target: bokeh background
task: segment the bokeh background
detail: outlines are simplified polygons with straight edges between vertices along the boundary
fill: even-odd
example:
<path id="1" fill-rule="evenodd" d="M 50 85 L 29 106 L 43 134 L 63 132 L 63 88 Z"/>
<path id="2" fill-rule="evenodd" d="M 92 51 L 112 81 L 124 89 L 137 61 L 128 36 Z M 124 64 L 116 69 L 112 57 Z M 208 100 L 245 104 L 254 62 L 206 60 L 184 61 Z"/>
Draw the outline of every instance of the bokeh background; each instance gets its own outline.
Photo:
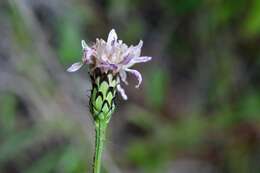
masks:
<path id="1" fill-rule="evenodd" d="M 80 60 L 82 54 L 80 40 L 85 39 L 89 44 L 97 38 L 106 38 L 111 28 L 115 28 L 120 38 L 128 44 L 137 44 L 141 38 L 144 42 L 142 54 L 154 57 L 151 62 L 134 66 L 143 74 L 143 82 L 140 89 L 135 89 L 136 79 L 128 75 L 130 86 L 124 86 L 129 97 L 127 102 L 118 97 L 117 102 L 117 109 L 112 118 L 109 129 L 104 156 L 103 173 L 260 173 L 260 167 L 260 0 L 83 0 L 0 0 L 0 173 L 90 173 L 94 148 L 94 130 L 91 116 L 88 110 L 88 97 L 91 89 L 89 77 L 85 67 L 77 73 L 67 73 L 66 69 L 70 64 Z"/>

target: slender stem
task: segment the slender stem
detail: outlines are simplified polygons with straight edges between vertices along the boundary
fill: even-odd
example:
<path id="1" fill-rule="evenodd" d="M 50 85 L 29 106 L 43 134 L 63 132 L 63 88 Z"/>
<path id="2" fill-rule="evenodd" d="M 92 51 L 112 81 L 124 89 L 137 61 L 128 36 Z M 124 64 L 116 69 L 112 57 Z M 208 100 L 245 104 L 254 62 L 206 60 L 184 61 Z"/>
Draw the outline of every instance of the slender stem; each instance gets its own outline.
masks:
<path id="1" fill-rule="evenodd" d="M 96 123 L 96 127 L 95 132 L 96 130 L 95 148 L 95 152 L 93 164 L 93 173 L 100 173 L 101 167 L 102 157 L 102 153 L 104 146 L 106 131 L 106 126 L 107 128 L 106 122 L 102 121 L 97 121 Z"/>

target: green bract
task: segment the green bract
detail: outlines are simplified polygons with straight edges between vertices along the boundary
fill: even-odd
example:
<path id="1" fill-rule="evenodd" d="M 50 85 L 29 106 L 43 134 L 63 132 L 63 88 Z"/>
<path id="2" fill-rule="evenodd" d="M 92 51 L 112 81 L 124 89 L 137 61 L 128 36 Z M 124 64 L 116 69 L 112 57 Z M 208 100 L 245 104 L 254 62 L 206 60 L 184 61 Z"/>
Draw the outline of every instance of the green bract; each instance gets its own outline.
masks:
<path id="1" fill-rule="evenodd" d="M 118 76 L 109 71 L 107 73 L 103 73 L 98 69 L 97 69 L 91 74 L 92 86 L 91 95 L 89 100 L 90 110 L 92 114 L 95 121 L 95 122 L 100 121 L 104 121 L 108 123 L 115 108 L 116 87 L 119 81 Z"/>

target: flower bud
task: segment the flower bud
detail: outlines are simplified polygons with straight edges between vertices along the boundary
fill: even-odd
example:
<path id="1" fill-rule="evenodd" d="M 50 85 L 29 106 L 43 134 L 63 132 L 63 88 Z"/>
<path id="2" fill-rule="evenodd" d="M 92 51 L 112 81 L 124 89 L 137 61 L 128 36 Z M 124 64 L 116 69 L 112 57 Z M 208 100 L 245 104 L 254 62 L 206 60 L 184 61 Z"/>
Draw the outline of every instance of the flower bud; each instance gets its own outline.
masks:
<path id="1" fill-rule="evenodd" d="M 96 123 L 98 119 L 100 121 L 105 121 L 108 123 L 115 108 L 115 104 L 116 90 L 119 80 L 118 75 L 113 73 L 112 71 L 103 72 L 102 73 L 100 69 L 95 69 L 90 75 L 91 77 L 92 87 L 90 99 L 89 101 L 90 111 L 92 114 L 95 121 Z"/>

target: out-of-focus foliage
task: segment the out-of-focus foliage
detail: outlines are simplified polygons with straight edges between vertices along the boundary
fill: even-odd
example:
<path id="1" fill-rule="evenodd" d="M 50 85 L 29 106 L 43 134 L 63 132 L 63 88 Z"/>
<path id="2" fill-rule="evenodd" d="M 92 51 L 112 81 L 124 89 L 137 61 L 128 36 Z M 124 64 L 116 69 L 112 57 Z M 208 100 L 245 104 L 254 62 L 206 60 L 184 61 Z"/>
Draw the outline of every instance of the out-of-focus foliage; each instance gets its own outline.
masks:
<path id="1" fill-rule="evenodd" d="M 129 99 L 126 103 L 119 98 L 117 109 L 111 121 L 103 167 L 103 172 L 114 173 L 126 172 L 159 173 L 216 173 L 260 173 L 260 48 L 260 0 L 150 0 L 77 0 L 73 1 L 59 0 L 5 0 L 0 2 L 0 169 L 0 173 L 42 173 L 55 172 L 74 173 L 91 172 L 91 163 L 93 154 L 94 132 L 87 105 L 90 86 L 86 68 L 75 74 L 68 74 L 65 69 L 73 62 L 80 60 L 82 52 L 80 42 L 82 38 L 91 44 L 96 37 L 105 38 L 111 28 L 115 28 L 120 38 L 129 44 L 137 44 L 140 38 L 144 41 L 143 54 L 154 57 L 150 63 L 135 66 L 143 75 L 143 84 L 139 90 L 134 89 L 135 79 L 130 75 L 129 86 L 125 86 Z"/>

